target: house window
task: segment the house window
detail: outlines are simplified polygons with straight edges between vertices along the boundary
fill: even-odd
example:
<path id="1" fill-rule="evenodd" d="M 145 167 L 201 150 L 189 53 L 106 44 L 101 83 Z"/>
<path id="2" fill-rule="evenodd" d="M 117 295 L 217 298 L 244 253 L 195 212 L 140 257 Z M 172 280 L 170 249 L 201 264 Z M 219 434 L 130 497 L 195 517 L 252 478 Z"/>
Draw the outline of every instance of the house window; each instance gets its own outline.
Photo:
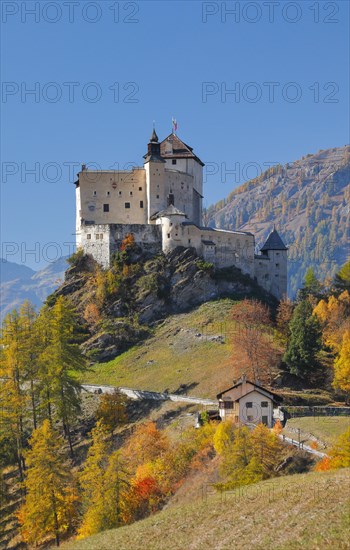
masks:
<path id="1" fill-rule="evenodd" d="M 139 191 L 142 191 L 142 187 L 139 187 Z"/>
<path id="2" fill-rule="evenodd" d="M 254 421 L 253 420 L 253 416 L 249 415 L 247 417 L 247 421 L 250 422 Z"/>
<path id="3" fill-rule="evenodd" d="M 253 404 L 252 402 L 246 402 L 246 408 L 252 408 Z"/>
<path id="4" fill-rule="evenodd" d="M 103 207 L 103 211 L 105 212 L 109 212 L 109 204 L 104 204 Z"/>
<path id="5" fill-rule="evenodd" d="M 177 164 L 177 160 L 176 159 L 172 159 L 172 165 L 176 165 Z"/>
<path id="6" fill-rule="evenodd" d="M 96 234 L 95 237 L 96 240 L 99 240 L 100 235 L 98 234 Z"/>
<path id="7" fill-rule="evenodd" d="M 103 240 L 103 235 L 101 232 L 100 236 L 100 240 Z"/>
<path id="8" fill-rule="evenodd" d="M 91 238 L 91 234 L 87 234 L 87 239 L 90 240 Z"/>
<path id="9" fill-rule="evenodd" d="M 140 201 L 140 208 L 143 208 L 144 206 L 144 205 L 143 201 Z"/>
<path id="10" fill-rule="evenodd" d="M 264 425 L 268 425 L 268 417 L 266 416 L 262 416 L 262 422 Z"/>
<path id="11" fill-rule="evenodd" d="M 234 407 L 234 403 L 231 401 L 224 401 L 224 408 L 227 409 L 233 409 Z"/>
<path id="12" fill-rule="evenodd" d="M 268 402 L 267 401 L 263 401 L 262 403 L 261 401 L 261 407 L 268 407 Z"/>
<path id="13" fill-rule="evenodd" d="M 125 205 L 125 209 L 130 209 L 130 202 L 126 202 Z"/>

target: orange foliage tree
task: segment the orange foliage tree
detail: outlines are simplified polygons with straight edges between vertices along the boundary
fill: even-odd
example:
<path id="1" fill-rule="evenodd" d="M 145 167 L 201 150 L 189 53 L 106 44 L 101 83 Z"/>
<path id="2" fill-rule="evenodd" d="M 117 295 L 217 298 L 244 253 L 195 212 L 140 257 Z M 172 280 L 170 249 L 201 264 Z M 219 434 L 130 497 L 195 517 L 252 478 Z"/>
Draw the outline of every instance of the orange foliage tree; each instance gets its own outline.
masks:
<path id="1" fill-rule="evenodd" d="M 232 317 L 235 322 L 235 325 L 232 336 L 232 341 L 234 349 L 235 359 L 237 354 L 245 359 L 246 366 L 242 368 L 240 374 L 244 373 L 255 382 L 259 381 L 267 383 L 271 382 L 273 370 L 280 360 L 280 355 L 273 344 L 271 332 L 272 332 L 272 323 L 270 317 L 269 309 L 259 301 L 246 299 L 233 306 Z"/>

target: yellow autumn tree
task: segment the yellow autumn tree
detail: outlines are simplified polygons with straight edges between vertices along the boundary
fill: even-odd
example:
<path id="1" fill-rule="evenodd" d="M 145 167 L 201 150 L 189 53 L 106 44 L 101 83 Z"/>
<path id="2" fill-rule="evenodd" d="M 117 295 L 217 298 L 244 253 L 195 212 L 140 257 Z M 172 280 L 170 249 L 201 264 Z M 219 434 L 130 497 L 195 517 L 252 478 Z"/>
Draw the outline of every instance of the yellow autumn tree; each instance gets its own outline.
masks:
<path id="1" fill-rule="evenodd" d="M 79 539 L 87 537 L 104 530 L 119 526 L 124 521 L 126 496 L 129 488 L 129 473 L 119 450 L 108 456 L 109 445 L 106 430 L 100 421 L 92 431 L 92 442 L 84 468 L 80 476 L 80 483 L 82 490 L 83 518 L 77 534 Z"/>
<path id="2" fill-rule="evenodd" d="M 350 297 L 348 291 L 346 290 L 337 297 L 332 295 L 327 301 L 323 299 L 318 303 L 313 312 L 318 318 L 322 324 L 323 340 L 326 345 L 336 352 L 339 352 L 342 342 L 342 338 L 344 331 L 349 324 L 350 306 Z"/>
<path id="3" fill-rule="evenodd" d="M 84 468 L 80 475 L 79 480 L 82 491 L 83 519 L 78 531 L 78 538 L 83 538 L 97 533 L 104 529 L 108 528 L 109 524 L 106 519 L 104 510 L 107 503 L 106 496 L 106 478 L 105 473 L 107 466 L 107 454 L 108 450 L 107 433 L 100 420 L 92 431 L 92 443 L 89 449 L 87 458 L 84 465 Z"/>
<path id="4" fill-rule="evenodd" d="M 228 452 L 229 452 L 232 447 L 234 441 L 235 429 L 233 422 L 229 421 L 222 421 L 217 427 L 213 439 L 214 446 L 215 450 L 219 455 L 223 455 Z"/>
<path id="5" fill-rule="evenodd" d="M 27 471 L 24 484 L 26 492 L 25 502 L 21 507 L 18 514 L 23 540 L 30 545 L 39 545 L 54 537 L 56 541 L 56 545 L 59 546 L 62 535 L 72 530 L 76 516 L 76 503 L 77 499 L 73 481 L 70 470 L 67 466 L 67 458 L 62 452 L 62 440 L 58 433 L 52 428 L 49 421 L 45 420 L 41 426 L 35 430 L 29 442 L 31 448 L 26 454 Z"/>
<path id="6" fill-rule="evenodd" d="M 326 456 L 320 461 L 316 464 L 315 469 L 317 471 L 322 471 L 341 468 L 350 467 L 350 427 L 345 432 L 338 437 L 335 443 L 331 449 L 328 456 Z"/>
<path id="7" fill-rule="evenodd" d="M 341 348 L 339 354 L 336 359 L 334 365 L 334 377 L 333 384 L 335 388 L 338 388 L 350 394 L 350 330 L 346 330 L 343 336 Z"/>

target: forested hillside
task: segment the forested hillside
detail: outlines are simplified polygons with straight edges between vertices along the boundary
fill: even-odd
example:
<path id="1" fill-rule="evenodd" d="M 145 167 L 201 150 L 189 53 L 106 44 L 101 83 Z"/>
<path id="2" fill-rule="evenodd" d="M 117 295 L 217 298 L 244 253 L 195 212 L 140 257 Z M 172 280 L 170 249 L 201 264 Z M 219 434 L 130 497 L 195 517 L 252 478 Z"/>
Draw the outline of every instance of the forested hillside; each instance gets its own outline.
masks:
<path id="1" fill-rule="evenodd" d="M 247 182 L 230 193 L 227 198 L 209 207 L 206 213 L 208 225 L 220 228 L 247 230 L 252 231 L 256 236 L 256 245 L 262 245 L 274 223 L 289 248 L 289 269 L 288 278 L 290 295 L 294 296 L 297 290 L 301 285 L 308 267 L 313 267 L 316 274 L 320 279 L 332 276 L 346 260 L 349 249 L 350 155 L 350 146 L 330 149 L 307 155 L 292 163 L 274 166 L 256 178 Z"/>

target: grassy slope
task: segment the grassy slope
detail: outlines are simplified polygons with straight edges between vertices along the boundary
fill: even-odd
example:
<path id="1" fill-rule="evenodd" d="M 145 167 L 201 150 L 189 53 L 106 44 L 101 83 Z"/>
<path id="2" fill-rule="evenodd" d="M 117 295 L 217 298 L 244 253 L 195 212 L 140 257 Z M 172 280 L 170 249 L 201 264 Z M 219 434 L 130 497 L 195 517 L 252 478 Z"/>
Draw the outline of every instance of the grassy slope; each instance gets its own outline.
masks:
<path id="1" fill-rule="evenodd" d="M 349 469 L 339 471 L 306 474 L 284 477 L 264 482 L 229 493 L 222 497 L 217 494 L 211 495 L 184 506 L 174 506 L 135 524 L 106 532 L 81 541 L 64 544 L 65 550 L 108 550 L 115 547 L 121 550 L 134 549 L 171 550 L 194 549 L 209 550 L 215 549 L 255 548 L 260 549 L 271 548 L 283 550 L 303 548 L 314 549 L 342 549 L 349 548 Z"/>
<path id="2" fill-rule="evenodd" d="M 180 384 L 190 385 L 189 393 L 200 396 L 213 398 L 221 390 L 231 384 L 234 376 L 232 347 L 229 335 L 233 325 L 230 319 L 230 312 L 234 303 L 231 299 L 225 299 L 204 304 L 190 313 L 171 316 L 162 324 L 155 329 L 153 336 L 110 362 L 96 365 L 89 374 L 84 376 L 84 382 L 96 383 L 135 387 L 148 390 L 161 391 L 167 389 L 172 392 L 179 388 Z M 217 336 L 222 336 L 225 342 L 210 340 Z"/>
<path id="3" fill-rule="evenodd" d="M 301 440 L 308 444 L 309 442 L 306 434 L 311 434 L 326 444 L 327 448 L 332 446 L 338 436 L 345 432 L 350 425 L 350 417 L 323 417 L 320 416 L 316 417 L 309 417 L 293 418 L 288 420 L 284 432 L 287 435 L 297 439 L 296 433 L 290 432 L 289 428 L 301 428 Z"/>

